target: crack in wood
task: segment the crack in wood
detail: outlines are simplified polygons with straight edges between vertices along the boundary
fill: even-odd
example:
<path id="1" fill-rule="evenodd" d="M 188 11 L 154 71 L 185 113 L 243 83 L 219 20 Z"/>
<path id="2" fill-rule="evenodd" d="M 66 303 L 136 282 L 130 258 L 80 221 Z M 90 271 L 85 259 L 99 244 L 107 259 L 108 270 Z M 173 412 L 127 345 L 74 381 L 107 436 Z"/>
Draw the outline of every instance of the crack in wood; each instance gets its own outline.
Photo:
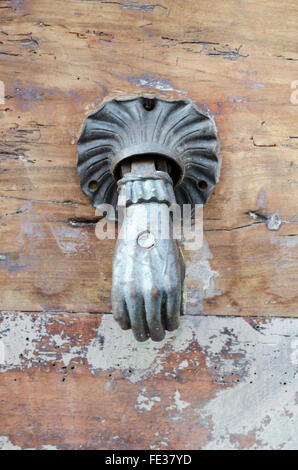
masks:
<path id="1" fill-rule="evenodd" d="M 8 52 L 6 51 L 0 51 L 0 55 L 15 56 L 21 56 L 21 54 Z"/>
<path id="2" fill-rule="evenodd" d="M 100 216 L 91 218 L 80 217 L 72 218 L 68 219 L 68 223 L 73 226 L 75 227 L 79 227 L 92 225 L 96 225 L 98 221 L 102 219 L 105 216 L 99 217 Z"/>
<path id="3" fill-rule="evenodd" d="M 155 8 L 160 8 L 164 10 L 168 10 L 166 7 L 160 4 L 151 4 L 146 2 L 142 3 L 139 3 L 135 1 L 124 1 L 120 2 L 114 1 L 109 1 L 99 0 L 99 2 L 97 3 L 112 5 L 117 5 L 122 7 L 122 9 L 130 9 L 139 10 L 145 12 L 153 12 Z"/>
<path id="4" fill-rule="evenodd" d="M 224 45 L 219 49 L 213 46 L 219 46 L 220 44 L 219 42 L 199 40 L 195 39 L 185 40 L 187 39 L 178 39 L 167 36 L 161 36 L 161 39 L 171 44 L 161 45 L 163 47 L 170 47 L 170 45 L 176 46 L 179 45 L 196 45 L 200 46 L 200 50 L 196 51 L 189 48 L 184 49 L 195 54 L 200 54 L 205 53 L 209 56 L 221 56 L 227 59 L 233 60 L 237 60 L 239 58 L 248 58 L 249 54 L 245 55 L 240 52 L 242 46 L 241 44 L 238 48 L 232 49 L 229 44 Z"/>
<path id="5" fill-rule="evenodd" d="M 246 228 L 263 223 L 261 222 L 254 222 L 254 223 L 243 225 L 235 227 L 233 227 L 229 229 L 225 228 L 211 229 L 206 229 L 203 231 L 208 232 L 229 232 Z"/>
<path id="6" fill-rule="evenodd" d="M 256 220 L 260 220 L 262 222 L 260 223 L 265 223 L 268 229 L 271 230 L 278 230 L 282 224 L 286 221 L 282 221 L 281 217 L 278 213 L 270 214 L 269 214 L 265 212 L 254 211 L 248 210 L 245 214 Z"/>
<path id="7" fill-rule="evenodd" d="M 252 136 L 251 139 L 253 143 L 254 146 L 257 147 L 269 148 L 276 147 L 277 145 L 276 143 L 270 144 L 257 144 L 254 139 L 254 136 Z"/>
<path id="8" fill-rule="evenodd" d="M 0 219 L 8 217 L 12 217 L 13 216 L 22 214 L 28 211 L 28 210 L 26 207 L 25 209 L 21 209 L 11 213 L 7 213 L 2 215 L 0 215 Z"/>
<path id="9" fill-rule="evenodd" d="M 0 195 L 0 199 L 13 199 L 31 202 L 35 203 L 48 204 L 67 205 L 76 207 L 77 205 L 84 206 L 89 206 L 89 204 L 85 204 L 78 201 L 73 201 L 69 200 L 63 201 L 57 201 L 47 200 L 35 199 L 25 198 L 13 196 L 4 195 Z"/>
<path id="10" fill-rule="evenodd" d="M 242 45 L 241 45 L 233 50 L 228 44 L 226 45 L 225 45 L 223 49 L 219 50 L 214 47 L 212 51 L 207 53 L 208 56 L 221 56 L 227 59 L 232 60 L 236 60 L 239 58 L 246 58 L 250 55 L 249 54 L 245 55 L 240 53 L 240 49 L 242 48 Z"/>

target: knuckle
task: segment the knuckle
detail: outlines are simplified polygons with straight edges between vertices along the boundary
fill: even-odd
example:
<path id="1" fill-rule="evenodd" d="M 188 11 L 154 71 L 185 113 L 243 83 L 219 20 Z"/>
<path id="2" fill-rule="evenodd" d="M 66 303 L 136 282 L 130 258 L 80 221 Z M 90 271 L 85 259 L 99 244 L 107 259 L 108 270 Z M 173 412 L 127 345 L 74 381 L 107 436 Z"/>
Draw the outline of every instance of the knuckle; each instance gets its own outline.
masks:
<path id="1" fill-rule="evenodd" d="M 162 329 L 157 329 L 153 331 L 151 331 L 151 339 L 154 341 L 159 341 L 163 340 L 165 336 L 165 332 L 164 329 L 160 328 Z"/>
<path id="2" fill-rule="evenodd" d="M 125 282 L 125 284 L 123 289 L 124 297 L 127 299 L 129 299 L 134 302 L 138 301 L 140 297 L 140 292 L 137 285 L 136 286 L 136 282 Z"/>
<path id="3" fill-rule="evenodd" d="M 150 299 L 154 300 L 158 300 L 161 294 L 161 289 L 156 286 L 151 286 L 145 289 L 145 296 Z"/>
<path id="4" fill-rule="evenodd" d="M 120 323 L 124 320 L 124 316 L 122 312 L 118 311 L 116 312 L 114 312 L 113 315 L 114 320 L 118 322 L 119 323 Z"/>
<path id="5" fill-rule="evenodd" d="M 136 290 L 132 290 L 128 287 L 127 286 L 124 290 L 124 297 L 127 303 L 130 304 L 135 304 L 138 298 L 138 294 L 137 294 Z"/>
<path id="6" fill-rule="evenodd" d="M 160 336 L 164 334 L 164 329 L 161 322 L 160 317 L 160 315 L 152 315 L 151 317 L 147 318 L 147 323 L 151 336 Z"/>
<path id="7" fill-rule="evenodd" d="M 179 325 L 179 323 L 176 324 L 168 325 L 168 331 L 176 331 L 174 330 L 178 329 Z"/>
<path id="8" fill-rule="evenodd" d="M 165 282 L 165 289 L 164 289 L 168 296 L 171 296 L 176 297 L 179 292 L 179 287 L 176 281 L 176 280 L 172 281 Z"/>
<path id="9" fill-rule="evenodd" d="M 160 327 L 160 323 L 158 321 L 156 317 L 156 314 L 151 314 L 153 315 L 149 315 L 147 320 L 148 322 L 148 326 L 153 329 L 158 328 Z"/>
<path id="10" fill-rule="evenodd" d="M 167 296 L 171 298 L 175 298 L 177 295 L 177 289 L 178 288 L 170 286 L 172 287 L 170 287 L 166 289 L 167 295 Z"/>
<path id="11" fill-rule="evenodd" d="M 146 341 L 148 339 L 148 335 L 146 333 L 144 329 L 136 328 L 137 327 L 132 327 L 132 330 L 135 337 L 137 341 L 142 342 Z"/>
<path id="12" fill-rule="evenodd" d="M 139 294 L 137 289 L 135 283 L 129 283 L 129 285 L 127 287 L 126 292 L 130 297 L 131 299 L 136 300 L 138 298 Z"/>
<path id="13" fill-rule="evenodd" d="M 180 321 L 180 316 L 175 314 L 176 315 L 167 315 L 167 317 L 165 320 L 167 328 L 167 329 L 171 328 L 171 330 L 177 329 L 179 327 Z"/>
<path id="14" fill-rule="evenodd" d="M 172 321 L 174 321 L 178 319 L 179 318 L 180 306 L 178 302 L 174 303 L 168 304 L 167 309 L 167 317 Z"/>

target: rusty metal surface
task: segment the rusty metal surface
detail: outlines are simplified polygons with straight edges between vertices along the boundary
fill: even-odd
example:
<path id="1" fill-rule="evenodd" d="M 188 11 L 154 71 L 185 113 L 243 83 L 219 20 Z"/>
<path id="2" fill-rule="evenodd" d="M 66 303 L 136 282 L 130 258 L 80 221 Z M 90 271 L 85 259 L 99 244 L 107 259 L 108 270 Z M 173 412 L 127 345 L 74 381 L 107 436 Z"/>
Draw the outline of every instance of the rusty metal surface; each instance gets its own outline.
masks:
<path id="1" fill-rule="evenodd" d="M 173 233 L 173 223 L 169 213 L 170 199 L 175 199 L 173 192 L 173 184 L 168 173 L 156 170 L 156 161 L 151 157 L 137 158 L 131 160 L 131 171 L 120 180 L 119 208 L 123 203 L 124 211 L 124 219 L 116 245 L 113 266 L 112 298 L 113 316 L 123 330 L 132 329 L 137 341 L 146 341 L 149 337 L 157 342 L 165 338 L 165 330 L 172 331 L 178 328 L 180 315 L 183 314 L 184 307 L 185 265 L 179 244 Z M 131 204 L 131 191 L 126 189 L 127 185 L 131 186 L 134 180 L 137 184 L 137 191 L 132 196 L 132 200 L 136 199 L 136 203 Z M 158 202 L 150 202 L 153 193 Z"/>

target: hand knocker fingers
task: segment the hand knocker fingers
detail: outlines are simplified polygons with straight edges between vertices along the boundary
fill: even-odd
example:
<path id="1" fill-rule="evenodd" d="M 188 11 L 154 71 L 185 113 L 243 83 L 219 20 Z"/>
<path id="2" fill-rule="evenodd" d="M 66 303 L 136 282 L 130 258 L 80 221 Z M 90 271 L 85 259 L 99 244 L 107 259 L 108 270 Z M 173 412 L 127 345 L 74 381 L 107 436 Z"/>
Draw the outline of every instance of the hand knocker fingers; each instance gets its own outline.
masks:
<path id="1" fill-rule="evenodd" d="M 131 293 L 126 296 L 126 301 L 130 319 L 131 327 L 136 340 L 142 342 L 147 340 L 149 336 L 148 328 L 147 328 L 145 316 L 144 311 L 144 305 L 143 301 L 142 296 L 137 294 L 132 297 Z"/>
<path id="2" fill-rule="evenodd" d="M 162 322 L 161 314 L 162 306 L 162 295 L 157 288 L 152 288 L 145 292 L 144 297 L 146 316 L 146 318 L 151 337 L 153 341 L 161 341 L 165 335 L 165 331 Z"/>
<path id="3" fill-rule="evenodd" d="M 112 300 L 112 306 L 113 316 L 119 325 L 123 330 L 127 330 L 131 328 L 131 323 L 129 317 L 127 308 L 126 303 L 124 297 L 120 294 L 118 289 L 113 289 Z"/>

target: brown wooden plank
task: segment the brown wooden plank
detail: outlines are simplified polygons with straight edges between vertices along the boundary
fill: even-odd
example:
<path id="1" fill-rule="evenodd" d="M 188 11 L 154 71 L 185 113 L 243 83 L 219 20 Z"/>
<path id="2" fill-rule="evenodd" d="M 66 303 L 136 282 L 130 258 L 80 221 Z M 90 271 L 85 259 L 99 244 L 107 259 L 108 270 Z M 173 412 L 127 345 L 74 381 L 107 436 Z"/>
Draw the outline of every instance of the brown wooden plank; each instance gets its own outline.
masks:
<path id="1" fill-rule="evenodd" d="M 81 192 L 76 171 L 76 140 L 86 114 L 97 107 L 106 95 L 141 93 L 148 90 L 168 96 L 188 96 L 202 106 L 208 105 L 215 116 L 221 142 L 223 162 L 221 178 L 214 195 L 204 210 L 206 235 L 212 259 L 205 248 L 202 257 L 188 253 L 189 312 L 193 314 L 284 316 L 297 316 L 297 144 L 297 106 L 291 103 L 291 82 L 297 78 L 297 3 L 289 0 L 285 4 L 272 0 L 261 5 L 253 0 L 240 5 L 229 0 L 220 5 L 187 1 L 135 2 L 75 1 L 67 2 L 27 0 L 20 2 L 1 2 L 0 61 L 1 79 L 5 85 L 5 104 L 0 106 L 1 129 L 0 162 L 0 210 L 1 216 L 0 307 L 5 310 L 110 311 L 111 258 L 115 242 L 99 242 L 94 235 L 94 226 L 72 227 L 68 220 L 75 217 L 93 218 L 94 210 Z M 277 214 L 283 222 L 278 231 L 269 230 L 262 218 L 254 215 L 253 211 L 270 215 Z M 200 274 L 205 265 L 207 272 Z"/>
<path id="2" fill-rule="evenodd" d="M 162 343 L 136 343 L 130 331 L 122 332 L 110 315 L 67 314 L 5 313 L 0 316 L 0 341 L 5 347 L 5 355 L 0 364 L 0 448 L 110 449 L 254 449 L 293 449 L 297 448 L 297 337 L 298 319 L 271 319 L 219 317 L 185 317 L 178 331 L 169 334 Z"/>

